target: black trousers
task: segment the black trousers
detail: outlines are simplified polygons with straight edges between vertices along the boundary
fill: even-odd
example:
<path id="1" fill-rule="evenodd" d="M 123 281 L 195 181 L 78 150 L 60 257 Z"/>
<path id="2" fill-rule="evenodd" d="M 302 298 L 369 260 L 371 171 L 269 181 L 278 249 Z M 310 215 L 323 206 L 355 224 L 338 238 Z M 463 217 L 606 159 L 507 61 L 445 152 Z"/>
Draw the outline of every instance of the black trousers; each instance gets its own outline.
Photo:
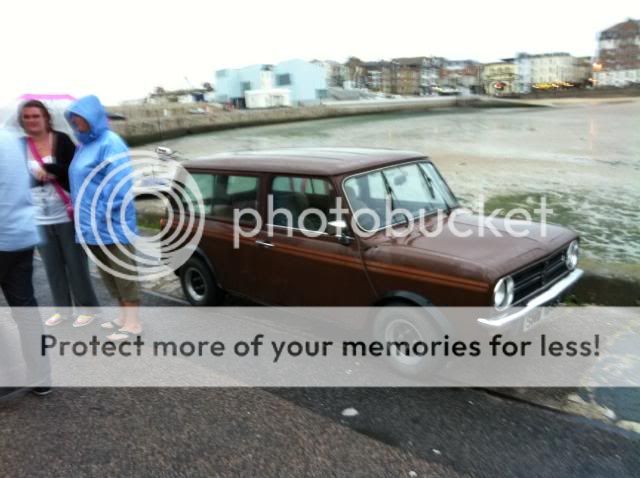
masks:
<path id="1" fill-rule="evenodd" d="M 37 310 L 37 303 L 35 298 L 32 280 L 33 268 L 33 248 L 23 250 L 15 251 L 0 251 L 0 286 L 7 302 L 11 309 L 11 316 L 18 327 L 23 357 L 27 368 L 26 381 L 21 380 L 15 383 L 6 385 L 25 385 L 29 386 L 48 385 L 50 381 L 50 368 L 48 359 L 40 354 L 41 339 L 44 332 L 41 318 Z M 8 361 L 2 360 L 2 367 L 13 368 L 15 360 L 10 357 Z M 6 341 L 9 331 L 0 329 L 0 342 Z M 8 324 L 0 317 L 0 327 L 5 328 Z M 9 350 L 8 344 L 0 343 L 1 348 Z"/>

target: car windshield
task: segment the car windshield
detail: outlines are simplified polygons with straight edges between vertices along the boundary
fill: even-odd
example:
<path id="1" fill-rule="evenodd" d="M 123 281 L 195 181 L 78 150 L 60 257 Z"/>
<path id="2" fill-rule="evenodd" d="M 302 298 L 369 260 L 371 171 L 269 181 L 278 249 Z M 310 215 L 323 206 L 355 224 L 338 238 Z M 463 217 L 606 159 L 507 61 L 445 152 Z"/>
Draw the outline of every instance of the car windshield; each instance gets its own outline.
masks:
<path id="1" fill-rule="evenodd" d="M 444 181 L 437 170 L 430 162 L 422 161 L 387 168 L 357 175 L 349 178 L 344 183 L 344 189 L 347 199 L 360 227 L 365 230 L 370 231 L 406 221 L 410 218 L 415 219 L 442 210 L 447 210 L 458 207 L 457 200 Z"/>

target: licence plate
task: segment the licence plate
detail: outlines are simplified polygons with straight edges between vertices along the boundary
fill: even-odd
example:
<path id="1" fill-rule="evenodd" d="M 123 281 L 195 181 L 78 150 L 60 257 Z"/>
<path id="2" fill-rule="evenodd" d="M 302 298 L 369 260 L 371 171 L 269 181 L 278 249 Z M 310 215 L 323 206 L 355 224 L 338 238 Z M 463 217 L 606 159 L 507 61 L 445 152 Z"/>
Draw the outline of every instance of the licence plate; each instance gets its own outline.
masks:
<path id="1" fill-rule="evenodd" d="M 544 321 L 547 316 L 547 312 L 545 307 L 541 307 L 535 310 L 530 314 L 525 317 L 523 323 L 523 332 L 526 332 L 534 328 L 538 325 L 543 321 Z"/>

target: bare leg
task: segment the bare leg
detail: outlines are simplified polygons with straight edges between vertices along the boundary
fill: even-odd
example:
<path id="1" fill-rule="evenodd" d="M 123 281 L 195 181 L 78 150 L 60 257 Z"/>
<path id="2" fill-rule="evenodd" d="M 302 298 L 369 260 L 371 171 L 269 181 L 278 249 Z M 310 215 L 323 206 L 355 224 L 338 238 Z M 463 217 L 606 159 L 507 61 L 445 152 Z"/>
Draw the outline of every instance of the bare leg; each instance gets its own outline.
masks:
<path id="1" fill-rule="evenodd" d="M 118 302 L 120 307 L 120 313 L 118 318 L 113 321 L 118 327 L 123 327 L 126 323 L 126 315 L 124 306 L 124 302 L 118 298 Z"/>
<path id="2" fill-rule="evenodd" d="M 124 321 L 124 324 L 121 330 L 132 333 L 139 333 L 143 330 L 140 322 L 138 313 L 139 311 L 139 302 L 124 302 L 123 300 L 122 305 Z"/>

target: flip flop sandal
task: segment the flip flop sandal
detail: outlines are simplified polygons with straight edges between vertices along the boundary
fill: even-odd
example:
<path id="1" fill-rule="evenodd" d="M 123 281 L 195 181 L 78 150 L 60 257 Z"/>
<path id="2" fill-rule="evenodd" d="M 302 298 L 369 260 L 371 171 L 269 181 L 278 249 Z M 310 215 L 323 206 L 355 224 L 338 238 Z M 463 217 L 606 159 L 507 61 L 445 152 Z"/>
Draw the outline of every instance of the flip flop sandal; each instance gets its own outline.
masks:
<path id="1" fill-rule="evenodd" d="M 100 324 L 101 328 L 109 330 L 118 329 L 122 327 L 122 324 L 118 324 L 115 319 L 111 321 L 108 321 Z"/>
<path id="2" fill-rule="evenodd" d="M 76 319 L 72 325 L 75 328 L 83 327 L 88 325 L 92 323 L 95 318 L 93 315 L 81 314 Z"/>
<path id="3" fill-rule="evenodd" d="M 45 321 L 45 325 L 49 327 L 53 327 L 58 325 L 67 320 L 66 318 L 61 315 L 63 314 L 57 313 L 56 313 L 50 317 Z"/>
<path id="4" fill-rule="evenodd" d="M 130 332 L 121 330 L 118 331 L 111 334 L 106 337 L 106 339 L 113 342 L 124 341 L 134 341 L 136 337 L 142 335 L 142 331 L 135 333 Z"/>

